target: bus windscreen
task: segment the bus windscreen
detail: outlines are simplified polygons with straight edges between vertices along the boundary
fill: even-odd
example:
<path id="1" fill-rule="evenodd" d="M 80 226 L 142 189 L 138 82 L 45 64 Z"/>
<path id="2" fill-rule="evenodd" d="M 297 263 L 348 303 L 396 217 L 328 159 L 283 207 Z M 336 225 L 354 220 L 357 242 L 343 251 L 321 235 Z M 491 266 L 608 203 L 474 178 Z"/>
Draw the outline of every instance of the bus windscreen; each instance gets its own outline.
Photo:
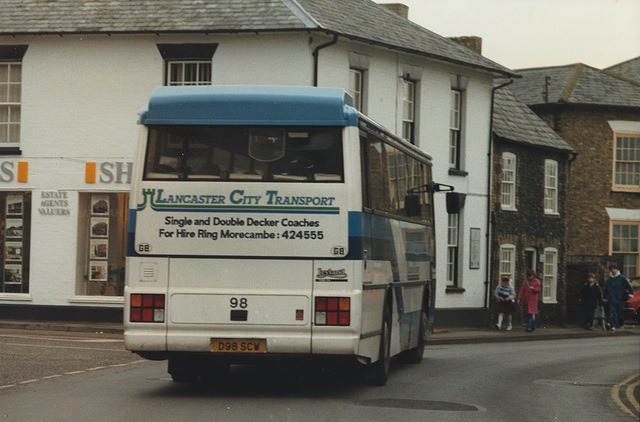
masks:
<path id="1" fill-rule="evenodd" d="M 290 182 L 344 182 L 344 176 L 341 128 L 337 127 L 229 126 L 210 126 L 182 125 L 178 126 L 149 126 L 148 139 L 144 173 L 144 180 L 192 180 L 257 182 L 261 181 Z"/>

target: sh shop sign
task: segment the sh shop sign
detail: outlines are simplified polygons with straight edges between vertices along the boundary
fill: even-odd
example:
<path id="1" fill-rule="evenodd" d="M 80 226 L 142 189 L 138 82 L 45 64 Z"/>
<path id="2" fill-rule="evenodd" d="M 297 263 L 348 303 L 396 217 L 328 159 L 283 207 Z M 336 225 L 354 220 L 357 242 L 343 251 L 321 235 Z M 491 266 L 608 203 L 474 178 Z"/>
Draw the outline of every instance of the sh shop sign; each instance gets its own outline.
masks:
<path id="1" fill-rule="evenodd" d="M 0 183 L 9 183 L 17 181 L 17 182 L 24 183 L 28 182 L 28 167 L 29 163 L 24 161 L 20 161 L 16 162 L 12 161 L 0 161 Z"/>
<path id="2" fill-rule="evenodd" d="M 121 184 L 130 185 L 132 176 L 133 162 L 123 162 L 118 161 L 114 162 L 86 162 L 85 167 L 85 183 L 94 184 Z"/>

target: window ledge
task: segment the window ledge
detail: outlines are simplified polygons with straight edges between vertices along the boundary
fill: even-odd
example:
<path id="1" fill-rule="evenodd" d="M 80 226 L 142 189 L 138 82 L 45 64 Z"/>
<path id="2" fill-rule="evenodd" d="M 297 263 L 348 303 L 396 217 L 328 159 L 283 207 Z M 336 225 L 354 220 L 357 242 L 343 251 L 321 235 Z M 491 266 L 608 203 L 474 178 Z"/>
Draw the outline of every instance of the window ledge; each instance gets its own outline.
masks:
<path id="1" fill-rule="evenodd" d="M 513 212 L 517 212 L 518 210 L 517 208 L 509 207 L 501 207 L 501 211 Z"/>
<path id="2" fill-rule="evenodd" d="M 446 289 L 445 293 L 456 293 L 458 294 L 466 292 L 466 289 L 458 287 L 452 286 L 447 286 Z"/>
<path id="3" fill-rule="evenodd" d="M 67 300 L 71 303 L 99 304 L 104 304 L 123 305 L 125 299 L 121 296 L 105 296 L 107 297 L 99 296 L 75 296 Z"/>
<path id="4" fill-rule="evenodd" d="M 31 295 L 30 294 L 16 293 L 1 293 L 0 296 L 0 300 L 5 301 L 32 301 L 33 299 Z"/>
<path id="5" fill-rule="evenodd" d="M 560 216 L 560 213 L 556 212 L 546 212 L 545 210 L 545 216 L 558 217 Z"/>
<path id="6" fill-rule="evenodd" d="M 0 147 L 0 155 L 22 155 L 22 152 L 19 147 Z"/>
<path id="7" fill-rule="evenodd" d="M 612 192 L 625 193 L 636 193 L 640 192 L 640 187 L 635 185 L 615 185 L 611 188 Z"/>
<path id="8" fill-rule="evenodd" d="M 449 172 L 449 175 L 457 176 L 461 176 L 465 177 L 468 176 L 468 172 L 462 170 L 450 168 L 448 174 Z"/>

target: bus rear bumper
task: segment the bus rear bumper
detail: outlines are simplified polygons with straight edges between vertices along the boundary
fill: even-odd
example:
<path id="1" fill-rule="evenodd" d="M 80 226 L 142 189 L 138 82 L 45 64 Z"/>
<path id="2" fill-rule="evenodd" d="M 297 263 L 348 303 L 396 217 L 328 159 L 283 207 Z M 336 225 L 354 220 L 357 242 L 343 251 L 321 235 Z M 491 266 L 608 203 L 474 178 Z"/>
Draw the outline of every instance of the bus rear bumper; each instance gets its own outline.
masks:
<path id="1" fill-rule="evenodd" d="M 233 352 L 221 352 L 214 349 L 214 340 L 249 341 L 264 341 L 264 351 L 259 352 L 245 353 L 245 355 L 294 355 L 306 356 L 324 355 L 359 356 L 360 337 L 350 330 L 343 332 L 335 331 L 316 333 L 311 337 L 308 331 L 302 332 L 275 333 L 262 330 L 253 330 L 240 332 L 236 331 L 231 332 L 201 329 L 186 333 L 182 331 L 178 334 L 167 334 L 166 329 L 156 330 L 145 327 L 129 327 L 125 331 L 125 348 L 145 358 L 154 360 L 165 359 L 171 354 L 205 353 L 214 356 L 234 355 Z M 371 358 L 372 353 L 364 353 L 363 357 Z"/>

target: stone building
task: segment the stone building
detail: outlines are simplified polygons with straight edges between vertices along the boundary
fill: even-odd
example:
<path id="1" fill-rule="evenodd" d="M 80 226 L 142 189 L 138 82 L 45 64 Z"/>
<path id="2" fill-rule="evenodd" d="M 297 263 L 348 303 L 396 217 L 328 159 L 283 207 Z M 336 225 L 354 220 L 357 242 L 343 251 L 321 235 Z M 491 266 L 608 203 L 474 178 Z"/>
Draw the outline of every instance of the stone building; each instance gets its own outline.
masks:
<path id="1" fill-rule="evenodd" d="M 535 270 L 543 286 L 538 316 L 540 323 L 559 325 L 564 323 L 567 234 L 566 227 L 567 208 L 566 203 L 571 162 L 574 157 L 572 148 L 543 121 L 513 95 L 507 86 L 496 90 L 494 100 L 493 127 L 493 172 L 491 210 L 491 260 L 490 307 L 496 314 L 497 302 L 493 296 L 496 287 L 504 275 L 510 278 L 518 293 L 529 269 Z M 521 322 L 522 315 L 516 311 L 513 322 Z"/>
<path id="2" fill-rule="evenodd" d="M 238 84 L 323 86 L 339 87 L 351 92 L 360 110 L 434 157 L 433 178 L 467 195 L 465 209 L 452 220 L 446 213 L 444 195 L 437 196 L 437 312 L 441 326 L 458 317 L 473 322 L 486 313 L 487 250 L 484 242 L 479 245 L 477 266 L 468 266 L 472 228 L 485 237 L 488 231 L 487 212 L 489 191 L 488 162 L 493 78 L 516 76 L 514 72 L 434 33 L 369 0 L 293 1 L 178 0 L 152 3 L 140 0 L 99 0 L 80 2 L 73 0 L 0 0 L 0 220 L 6 228 L 0 235 L 3 248 L 0 277 L 0 317 L 15 316 L 92 319 L 121 317 L 127 211 L 132 165 L 138 133 L 137 115 L 157 85 Z"/>
<path id="3" fill-rule="evenodd" d="M 639 248 L 640 232 L 640 83 L 582 64 L 575 65 L 519 70 L 523 78 L 514 82 L 511 88 L 515 95 L 526 104 L 576 150 L 578 157 L 571 165 L 567 203 L 568 255 L 567 271 L 567 308 L 569 320 L 580 318 L 577 293 L 588 272 L 596 272 L 601 283 L 606 276 L 608 263 L 614 261 L 623 266 L 623 273 L 631 277 L 640 274 Z"/>

